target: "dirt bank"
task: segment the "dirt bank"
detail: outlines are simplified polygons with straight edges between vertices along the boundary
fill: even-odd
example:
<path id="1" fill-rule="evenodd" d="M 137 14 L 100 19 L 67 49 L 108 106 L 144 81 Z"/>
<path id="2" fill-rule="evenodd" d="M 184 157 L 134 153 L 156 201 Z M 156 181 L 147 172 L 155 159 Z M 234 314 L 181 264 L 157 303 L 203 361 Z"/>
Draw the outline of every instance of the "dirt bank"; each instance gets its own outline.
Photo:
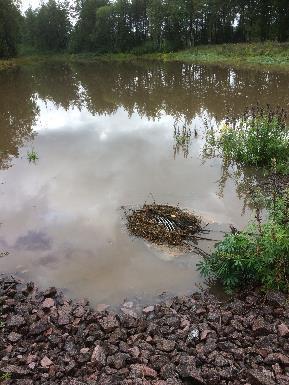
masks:
<path id="1" fill-rule="evenodd" d="M 119 384 L 130 385 L 229 384 L 285 385 L 289 383 L 289 306 L 284 295 L 277 293 L 271 293 L 266 296 L 256 293 L 247 294 L 226 303 L 221 303 L 215 298 L 207 293 L 175 298 L 163 303 L 144 308 L 141 314 L 137 314 L 131 304 L 127 303 L 120 314 L 104 309 L 92 310 L 86 300 L 73 301 L 66 299 L 63 294 L 54 288 L 44 291 L 37 290 L 32 283 L 25 284 L 10 277 L 2 277 L 0 281 L 1 315 L 1 374 L 11 373 L 11 379 L 4 380 L 2 384 L 36 385 L 40 384 L 51 385 Z"/>

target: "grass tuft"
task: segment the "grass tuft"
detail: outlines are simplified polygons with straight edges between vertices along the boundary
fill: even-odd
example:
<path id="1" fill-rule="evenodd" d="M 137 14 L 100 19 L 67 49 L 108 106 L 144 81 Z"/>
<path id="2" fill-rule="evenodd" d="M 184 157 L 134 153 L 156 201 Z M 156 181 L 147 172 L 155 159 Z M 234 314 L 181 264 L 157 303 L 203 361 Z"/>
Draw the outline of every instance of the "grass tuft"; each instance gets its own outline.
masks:
<path id="1" fill-rule="evenodd" d="M 33 147 L 32 150 L 28 151 L 27 154 L 27 159 L 30 161 L 28 162 L 32 162 L 35 163 L 39 158 L 37 153 L 34 149 Z"/>

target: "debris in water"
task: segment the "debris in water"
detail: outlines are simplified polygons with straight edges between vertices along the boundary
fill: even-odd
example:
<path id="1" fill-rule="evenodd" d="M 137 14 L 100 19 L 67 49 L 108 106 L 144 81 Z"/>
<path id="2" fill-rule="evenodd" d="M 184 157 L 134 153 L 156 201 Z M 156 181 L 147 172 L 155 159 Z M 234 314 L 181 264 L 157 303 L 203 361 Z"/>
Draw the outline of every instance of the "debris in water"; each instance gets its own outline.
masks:
<path id="1" fill-rule="evenodd" d="M 151 242 L 159 245 L 180 246 L 184 246 L 188 247 L 191 242 L 197 239 L 197 234 L 204 231 L 201 224 L 201 218 L 190 212 L 182 210 L 178 207 L 153 203 L 151 204 L 145 204 L 141 209 L 130 209 L 125 212 L 127 220 L 127 226 L 130 233 L 135 236 L 143 238 Z"/>

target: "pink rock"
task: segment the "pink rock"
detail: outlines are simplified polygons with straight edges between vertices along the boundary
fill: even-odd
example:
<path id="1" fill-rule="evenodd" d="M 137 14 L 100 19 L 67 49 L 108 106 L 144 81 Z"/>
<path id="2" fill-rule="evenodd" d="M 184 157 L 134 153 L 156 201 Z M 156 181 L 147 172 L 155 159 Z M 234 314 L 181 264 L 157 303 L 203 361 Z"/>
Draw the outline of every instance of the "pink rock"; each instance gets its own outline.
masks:
<path id="1" fill-rule="evenodd" d="M 132 318 L 136 318 L 138 317 L 136 313 L 137 312 L 135 312 L 132 310 L 128 308 L 124 307 L 122 307 L 121 310 L 124 314 L 131 316 Z"/>
<path id="2" fill-rule="evenodd" d="M 140 349 L 136 346 L 133 347 L 129 349 L 128 348 L 128 353 L 134 358 L 135 358 L 139 357 L 140 353 Z"/>
<path id="3" fill-rule="evenodd" d="M 278 328 L 279 335 L 282 337 L 286 337 L 289 336 L 289 329 L 286 324 L 283 323 L 279 325 Z"/>
<path id="4" fill-rule="evenodd" d="M 117 328 L 119 325 L 119 323 L 116 317 L 117 316 L 112 315 L 108 315 L 108 316 L 101 318 L 98 321 L 100 325 L 105 332 L 110 332 Z"/>
<path id="5" fill-rule="evenodd" d="M 200 336 L 201 340 L 205 340 L 207 337 L 210 332 L 211 334 L 211 330 L 206 329 L 202 331 L 201 334 L 201 338 Z"/>
<path id="6" fill-rule="evenodd" d="M 41 366 L 45 368 L 49 368 L 49 366 L 53 364 L 53 363 L 46 355 L 41 361 Z"/>
<path id="7" fill-rule="evenodd" d="M 185 331 L 187 331 L 189 329 L 190 325 L 190 321 L 184 318 L 181 320 L 181 322 L 180 327 Z"/>
<path id="8" fill-rule="evenodd" d="M 153 306 L 148 306 L 144 308 L 143 311 L 145 314 L 152 312 L 153 312 L 155 307 Z"/>
<path id="9" fill-rule="evenodd" d="M 76 326 L 79 325 L 79 324 L 81 320 L 80 318 L 75 318 L 72 323 L 75 327 Z"/>
<path id="10" fill-rule="evenodd" d="M 55 301 L 51 298 L 47 298 L 43 301 L 42 306 L 42 308 L 45 309 L 49 309 L 55 305 Z"/>
<path id="11" fill-rule="evenodd" d="M 80 318 L 85 314 L 85 310 L 83 306 L 79 306 L 75 309 L 74 314 L 75 316 L 79 318 Z"/>
<path id="12" fill-rule="evenodd" d="M 170 352 L 174 350 L 175 346 L 175 341 L 162 338 L 161 338 L 157 340 L 156 345 L 157 349 L 162 350 L 160 351 Z"/>
<path id="13" fill-rule="evenodd" d="M 272 366 L 273 370 L 276 376 L 277 375 L 282 375 L 283 372 L 279 364 L 277 363 L 273 365 Z"/>
<path id="14" fill-rule="evenodd" d="M 104 366 L 106 362 L 106 356 L 104 350 L 100 345 L 96 345 L 94 349 L 91 357 L 91 361 L 97 364 L 97 365 Z"/>
<path id="15" fill-rule="evenodd" d="M 31 362 L 28 366 L 29 368 L 33 370 L 35 368 L 36 364 L 35 362 Z"/>
<path id="16" fill-rule="evenodd" d="M 145 377 L 157 378 L 157 372 L 153 369 L 145 365 L 139 364 L 134 364 L 130 366 L 131 370 L 135 376 L 142 378 Z"/>
<path id="17" fill-rule="evenodd" d="M 98 372 L 96 372 L 92 374 L 88 377 L 88 380 L 92 381 L 96 381 L 98 376 Z"/>
<path id="18" fill-rule="evenodd" d="M 279 363 L 284 365 L 285 366 L 289 366 L 289 357 L 281 353 L 272 353 L 268 355 L 265 360 L 265 363 L 267 363 L 271 365 L 276 364 L 274 363 Z"/>
<path id="19" fill-rule="evenodd" d="M 14 342 L 12 343 L 19 341 L 17 340 L 21 339 L 22 335 L 15 332 L 11 332 L 8 336 L 7 338 L 10 342 Z"/>
<path id="20" fill-rule="evenodd" d="M 29 354 L 26 361 L 27 363 L 28 364 L 29 364 L 36 360 L 37 356 L 36 358 L 36 355 Z"/>
<path id="21" fill-rule="evenodd" d="M 271 330 L 270 330 L 269 326 L 265 323 L 264 319 L 260 317 L 260 318 L 255 319 L 252 324 L 252 330 L 256 336 L 259 336 L 269 334 Z"/>
<path id="22" fill-rule="evenodd" d="M 90 349 L 88 348 L 82 348 L 81 350 L 80 348 L 80 353 L 83 354 L 84 354 L 88 353 Z"/>
<path id="23" fill-rule="evenodd" d="M 66 325 L 70 323 L 70 318 L 67 312 L 62 310 L 59 310 L 58 313 L 58 325 Z"/>

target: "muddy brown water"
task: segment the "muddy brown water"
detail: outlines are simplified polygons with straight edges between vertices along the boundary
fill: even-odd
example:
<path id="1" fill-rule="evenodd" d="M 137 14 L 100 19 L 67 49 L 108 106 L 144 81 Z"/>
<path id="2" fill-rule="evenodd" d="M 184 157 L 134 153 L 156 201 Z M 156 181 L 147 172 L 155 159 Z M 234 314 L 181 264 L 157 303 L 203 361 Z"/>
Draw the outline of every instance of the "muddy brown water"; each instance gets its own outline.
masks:
<path id="1" fill-rule="evenodd" d="M 118 303 L 127 298 L 139 298 L 144 301 L 154 301 L 160 293 L 184 294 L 196 289 L 203 281 L 196 269 L 199 256 L 193 253 L 182 254 L 155 247 L 141 240 L 130 237 L 126 231 L 121 206 L 135 207 L 153 199 L 159 203 L 178 204 L 203 216 L 212 231 L 212 238 L 221 239 L 229 224 L 242 228 L 251 216 L 246 193 L 255 172 L 235 175 L 234 170 L 224 170 L 220 159 L 203 160 L 200 154 L 203 143 L 203 118 L 219 123 L 229 111 L 237 114 L 246 106 L 255 102 L 279 104 L 287 108 L 289 104 L 289 75 L 284 73 L 181 64 L 140 63 L 127 63 L 67 64 L 53 63 L 25 67 L 0 74 L 0 249 L 10 253 L 0 259 L 0 272 L 13 272 L 44 287 L 54 285 L 66 289 L 73 297 L 88 297 L 94 303 Z M 174 127 L 185 125 L 197 131 L 197 137 L 192 136 L 187 159 L 181 151 L 174 156 Z M 40 157 L 36 164 L 27 162 L 27 154 L 33 147 Z M 203 241 L 199 246 L 209 251 L 213 243 Z"/>

